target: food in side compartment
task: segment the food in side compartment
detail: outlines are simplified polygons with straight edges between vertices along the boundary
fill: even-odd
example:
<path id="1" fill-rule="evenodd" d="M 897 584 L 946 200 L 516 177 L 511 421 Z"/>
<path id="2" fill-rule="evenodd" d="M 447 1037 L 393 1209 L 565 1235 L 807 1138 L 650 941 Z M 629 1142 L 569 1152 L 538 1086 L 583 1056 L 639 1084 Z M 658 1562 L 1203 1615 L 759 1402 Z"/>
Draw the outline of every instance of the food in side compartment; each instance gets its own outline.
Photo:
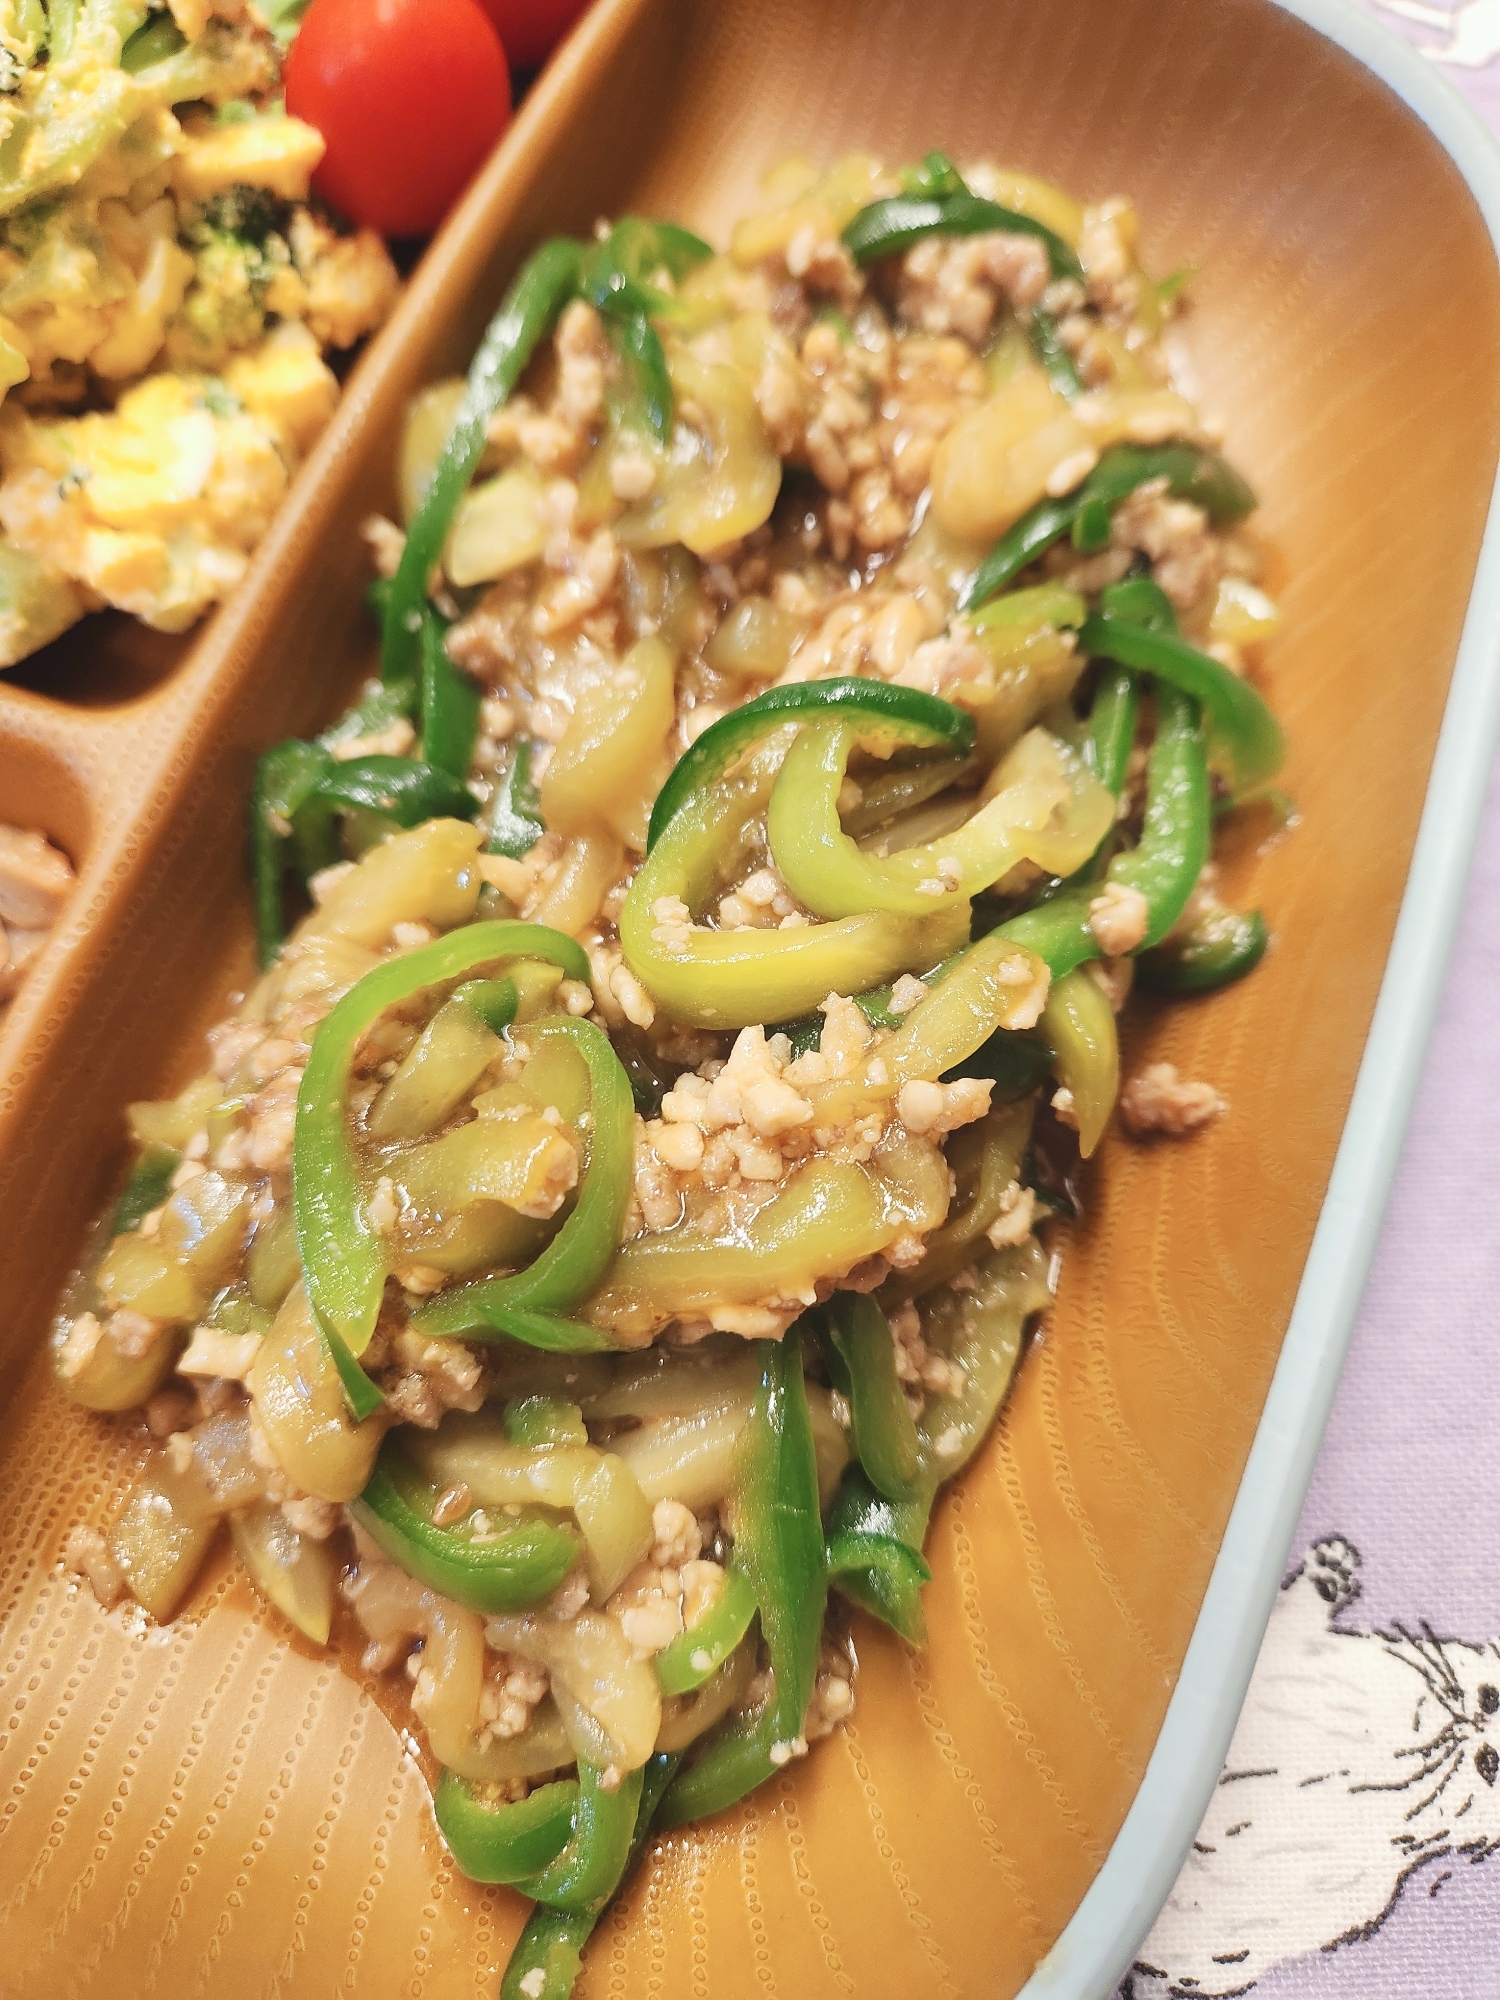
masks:
<path id="1" fill-rule="evenodd" d="M 238 0 L 181 0 L 168 12 L 102 0 L 32 1 L 0 19 L 0 64 L 8 78 L 0 105 L 0 566 L 0 667 L 16 664 L 90 612 L 111 605 L 164 632 L 183 632 L 232 590 L 340 395 L 335 360 L 385 320 L 398 292 L 398 276 L 381 239 L 369 230 L 346 233 L 308 195 L 325 141 L 309 123 L 287 115 L 280 98 L 281 48 L 261 16 Z"/>
<path id="2" fill-rule="evenodd" d="M 75 881 L 75 871 L 67 855 L 41 832 L 0 822 L 0 1017 L 13 999 L 56 926 Z"/>

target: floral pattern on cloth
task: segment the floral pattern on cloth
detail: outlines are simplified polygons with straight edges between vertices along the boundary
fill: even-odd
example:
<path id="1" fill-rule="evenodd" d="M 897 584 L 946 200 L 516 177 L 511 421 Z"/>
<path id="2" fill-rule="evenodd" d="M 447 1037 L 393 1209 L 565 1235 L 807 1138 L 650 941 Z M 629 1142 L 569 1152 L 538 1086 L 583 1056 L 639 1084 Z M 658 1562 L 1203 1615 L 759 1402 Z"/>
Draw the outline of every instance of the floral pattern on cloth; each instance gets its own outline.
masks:
<path id="1" fill-rule="evenodd" d="M 1210 2000 L 1252 1992 L 1257 2000 L 1494 2000 L 1500 1993 L 1500 1838 L 1500 1430 L 1495 1420 L 1500 1247 L 1494 1191 L 1500 1178 L 1500 1044 L 1491 997 L 1500 984 L 1500 770 L 1492 787 L 1445 994 L 1359 1322 L 1295 1542 L 1293 1565 L 1274 1609 L 1227 1762 L 1188 1860 L 1123 1989 L 1122 2000 Z"/>
<path id="2" fill-rule="evenodd" d="M 1368 1631 L 1358 1622 L 1361 1553 L 1337 1535 L 1316 1542 L 1283 1585 L 1223 1774 L 1190 1856 L 1124 1990 L 1131 2000 L 1165 1996 L 1220 2000 L 1263 1987 L 1264 1976 L 1284 1962 L 1370 1940 L 1379 1932 L 1414 1876 L 1425 1872 L 1429 1902 L 1453 1876 L 1454 1867 L 1485 1860 L 1500 1844 L 1500 1645 L 1443 1638 L 1427 1622 Z M 1370 1995 L 1370 1967 L 1363 1953 L 1355 1972 Z"/>

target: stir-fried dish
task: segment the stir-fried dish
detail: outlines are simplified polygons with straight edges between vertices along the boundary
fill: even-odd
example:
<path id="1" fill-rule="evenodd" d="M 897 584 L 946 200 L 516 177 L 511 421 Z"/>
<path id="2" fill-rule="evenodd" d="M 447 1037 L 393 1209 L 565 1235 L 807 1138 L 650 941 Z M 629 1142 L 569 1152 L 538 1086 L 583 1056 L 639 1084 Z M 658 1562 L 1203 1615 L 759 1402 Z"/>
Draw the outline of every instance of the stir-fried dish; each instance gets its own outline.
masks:
<path id="1" fill-rule="evenodd" d="M 432 384 L 413 403 L 398 457 L 401 519 L 369 523 L 381 672 L 326 735 L 267 753 L 252 804 L 263 975 L 210 1037 L 209 1066 L 174 1099 L 131 1107 L 137 1163 L 54 1332 L 58 1379 L 89 1410 L 145 1413 L 146 1467 L 109 1530 L 76 1528 L 68 1552 L 107 1602 L 124 1589 L 159 1620 L 181 1604 L 223 1520 L 260 1591 L 314 1641 L 352 1618 L 371 1674 L 401 1674 L 437 1765 L 436 1819 L 461 1869 L 536 1900 L 502 1991 L 531 2000 L 566 1995 L 591 1929 L 650 1834 L 732 1806 L 853 1712 L 859 1611 L 923 1644 L 924 1537 L 938 1491 L 981 1449 L 1050 1285 L 1045 1233 L 1120 1096 L 1116 1017 L 1137 979 L 1168 995 L 1222 986 L 1257 963 L 1266 929 L 1217 894 L 1213 822 L 1265 788 L 1282 751 L 1249 654 L 1275 622 L 1243 524 L 1254 498 L 1170 376 L 1160 337 L 1178 288 L 1144 276 L 1126 202 L 1084 208 L 1035 179 L 932 157 L 903 173 L 854 157 L 821 176 L 793 162 L 721 255 L 678 226 L 635 219 L 542 246 L 517 275 L 464 380 Z M 1121 1108 L 1134 1130 L 1186 1134 L 1225 1109 L 1213 1088 L 1154 1063 L 1126 1085 Z"/>

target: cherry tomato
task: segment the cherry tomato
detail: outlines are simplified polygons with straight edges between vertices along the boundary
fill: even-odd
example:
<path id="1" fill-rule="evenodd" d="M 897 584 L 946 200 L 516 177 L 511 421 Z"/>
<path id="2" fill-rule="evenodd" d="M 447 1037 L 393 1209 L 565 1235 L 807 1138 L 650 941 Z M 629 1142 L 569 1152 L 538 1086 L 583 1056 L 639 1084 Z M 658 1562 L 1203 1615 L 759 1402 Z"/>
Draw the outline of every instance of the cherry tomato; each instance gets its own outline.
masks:
<path id="1" fill-rule="evenodd" d="M 479 0 L 497 30 L 513 68 L 524 70 L 534 69 L 541 63 L 585 10 L 588 0 Z"/>
<path id="2" fill-rule="evenodd" d="M 426 235 L 435 229 L 510 121 L 511 91 L 505 51 L 478 0 L 312 0 L 285 64 L 286 107 L 322 132 L 328 149 L 312 183 L 331 206 L 354 222 L 393 237 Z"/>

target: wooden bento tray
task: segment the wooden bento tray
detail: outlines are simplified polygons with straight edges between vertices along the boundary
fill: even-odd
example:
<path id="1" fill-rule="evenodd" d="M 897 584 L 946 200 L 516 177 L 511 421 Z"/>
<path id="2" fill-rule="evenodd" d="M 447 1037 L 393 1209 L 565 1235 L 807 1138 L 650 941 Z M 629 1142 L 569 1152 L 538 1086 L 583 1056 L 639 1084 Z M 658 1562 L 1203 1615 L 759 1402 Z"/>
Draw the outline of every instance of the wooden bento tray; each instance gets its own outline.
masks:
<path id="1" fill-rule="evenodd" d="M 39 826 L 78 862 L 78 892 L 0 1035 L 0 1358 L 8 1412 L 0 1468 L 0 1993 L 247 1996 L 489 1994 L 525 1905 L 457 1877 L 436 1836 L 420 1771 L 367 1684 L 295 1639 L 224 1560 L 168 1629 L 96 1604 L 57 1564 L 69 1527 L 109 1516 L 141 1449 L 128 1421 L 89 1418 L 52 1391 L 42 1350 L 55 1300 L 124 1159 L 122 1105 L 170 1090 L 201 1064 L 197 1037 L 250 970 L 244 810 L 254 757 L 271 741 L 326 724 L 372 660 L 359 520 L 388 504 L 402 405 L 421 382 L 462 368 L 515 263 L 540 236 L 627 209 L 668 214 L 721 241 L 767 166 L 789 151 L 1003 158 L 1089 197 L 1131 195 L 1152 269 L 1199 268 L 1176 341 L 1191 388 L 1256 486 L 1285 626 L 1269 653 L 1268 690 L 1288 730 L 1298 824 L 1256 856 L 1251 827 L 1226 877 L 1267 911 L 1276 942 L 1245 985 L 1137 1022 L 1124 1058 L 1165 1057 L 1223 1090 L 1231 1113 L 1183 1148 L 1108 1141 L 1087 1179 L 1087 1220 L 1062 1239 L 1062 1284 L 996 1436 L 936 1515 L 926 1654 L 861 1623 L 859 1708 L 851 1728 L 736 1811 L 660 1842 L 590 1948 L 584 1995 L 1011 1996 L 1064 1927 L 1117 1835 L 1157 1736 L 1260 1417 L 1339 1141 L 1406 877 L 1500 445 L 1500 285 L 1488 234 L 1469 190 L 1431 134 L 1364 67 L 1266 0 L 605 0 L 540 85 L 367 356 L 238 597 L 192 644 L 167 644 L 105 619 L 0 683 L 0 819 Z"/>

